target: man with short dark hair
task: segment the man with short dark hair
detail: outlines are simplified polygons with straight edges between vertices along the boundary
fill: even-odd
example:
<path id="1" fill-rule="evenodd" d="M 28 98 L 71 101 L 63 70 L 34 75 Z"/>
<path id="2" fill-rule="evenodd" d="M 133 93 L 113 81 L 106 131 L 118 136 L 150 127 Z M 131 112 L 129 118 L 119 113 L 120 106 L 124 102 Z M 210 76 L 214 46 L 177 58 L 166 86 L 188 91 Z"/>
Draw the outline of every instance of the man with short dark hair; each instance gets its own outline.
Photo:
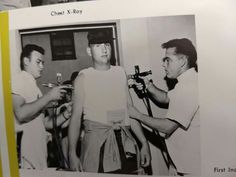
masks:
<path id="1" fill-rule="evenodd" d="M 29 44 L 24 47 L 20 58 L 20 62 L 21 72 L 13 77 L 12 84 L 12 88 L 13 108 L 16 124 L 16 131 L 21 131 L 23 132 L 21 144 L 21 155 L 20 164 L 21 168 L 28 169 L 43 169 L 47 167 L 47 154 L 46 129 L 50 129 L 54 127 L 53 126 L 52 119 L 48 116 L 45 117 L 44 111 L 46 107 L 51 101 L 55 101 L 60 100 L 63 95 L 65 91 L 66 86 L 60 86 L 52 88 L 47 94 L 43 95 L 37 85 L 36 79 L 40 77 L 44 67 L 44 61 L 43 57 L 44 53 L 44 49 L 41 47 L 33 44 Z M 57 125 L 61 125 L 62 123 L 66 121 L 66 117 L 70 117 L 71 112 L 67 108 L 63 113 L 57 116 Z M 68 108 L 69 108 L 70 104 L 67 104 Z"/>
<path id="2" fill-rule="evenodd" d="M 122 67 L 118 66 L 113 66 L 110 64 L 113 39 L 109 30 L 97 29 L 88 32 L 88 39 L 89 45 L 87 49 L 87 54 L 93 58 L 93 66 L 89 68 L 82 70 L 79 74 L 74 83 L 73 106 L 72 118 L 69 127 L 69 154 L 70 166 L 72 170 L 78 170 L 88 172 L 108 173 L 131 174 L 131 173 L 138 174 L 140 165 L 144 166 L 148 166 L 150 162 L 150 157 L 149 146 L 145 137 L 143 134 L 141 126 L 139 122 L 135 120 L 129 119 L 128 111 L 128 107 L 132 105 L 132 101 L 128 89 L 126 75 Z M 80 135 L 81 123 L 84 127 L 84 136 L 82 140 L 80 158 L 77 157 L 76 150 L 76 145 Z M 141 150 L 140 154 L 135 140 L 130 132 L 130 127 L 141 143 Z"/>
<path id="3" fill-rule="evenodd" d="M 141 113 L 135 108 L 130 109 L 131 117 L 141 121 L 141 122 L 158 131 L 165 134 L 166 142 L 169 153 L 174 164 L 170 164 L 169 164 L 174 174 L 185 175 L 183 174 L 200 175 L 200 124 L 199 113 L 198 90 L 198 79 L 196 70 L 197 68 L 197 54 L 195 48 L 190 40 L 184 38 L 182 39 L 174 39 L 162 44 L 162 48 L 166 49 L 165 56 L 163 60 L 163 65 L 167 78 L 173 79 L 177 79 L 178 81 L 173 90 L 167 92 L 158 88 L 152 83 L 145 79 L 146 85 L 146 89 L 153 99 L 161 103 L 165 103 L 169 105 L 167 115 L 163 118 L 150 117 Z M 141 85 L 137 84 L 140 90 Z M 171 167 L 175 166 L 176 171 Z"/>

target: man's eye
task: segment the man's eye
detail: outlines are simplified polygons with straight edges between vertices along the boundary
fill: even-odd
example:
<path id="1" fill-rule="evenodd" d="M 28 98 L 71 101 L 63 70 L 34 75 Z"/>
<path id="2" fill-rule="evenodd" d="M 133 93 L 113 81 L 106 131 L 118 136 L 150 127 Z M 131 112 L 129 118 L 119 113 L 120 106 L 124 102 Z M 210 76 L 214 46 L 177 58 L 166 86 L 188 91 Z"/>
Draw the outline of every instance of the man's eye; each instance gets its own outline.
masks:
<path id="1" fill-rule="evenodd" d="M 168 59 L 166 59 L 166 62 L 169 63 L 171 61 Z"/>
<path id="2" fill-rule="evenodd" d="M 38 61 L 36 62 L 39 66 L 40 62 L 43 66 L 44 65 L 44 61 Z"/>

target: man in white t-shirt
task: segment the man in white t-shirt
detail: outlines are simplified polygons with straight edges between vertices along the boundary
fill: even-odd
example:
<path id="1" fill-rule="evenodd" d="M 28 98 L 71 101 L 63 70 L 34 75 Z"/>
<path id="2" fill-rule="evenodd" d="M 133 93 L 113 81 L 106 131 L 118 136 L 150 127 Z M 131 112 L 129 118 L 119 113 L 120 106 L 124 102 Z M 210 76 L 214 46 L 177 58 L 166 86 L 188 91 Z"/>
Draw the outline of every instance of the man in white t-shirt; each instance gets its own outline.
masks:
<path id="1" fill-rule="evenodd" d="M 93 66 L 89 68 L 82 70 L 79 74 L 74 83 L 73 105 L 71 121 L 69 127 L 69 151 L 70 169 L 75 170 L 88 172 L 126 174 L 138 174 L 141 166 L 145 167 L 149 165 L 150 161 L 150 157 L 149 146 L 145 137 L 143 134 L 141 126 L 139 122 L 135 120 L 129 119 L 128 111 L 128 107 L 133 104 L 128 91 L 127 81 L 125 73 L 122 67 L 118 66 L 113 66 L 110 64 L 111 60 L 113 39 L 109 30 L 97 29 L 88 32 L 88 38 L 89 46 L 87 50 L 88 55 L 92 57 L 93 61 Z M 79 137 L 82 123 L 84 128 L 84 136 L 81 142 L 81 146 L 80 159 L 76 153 L 76 146 Z M 139 151 L 137 144 L 128 127 L 131 127 L 141 144 L 141 150 Z"/>
<path id="2" fill-rule="evenodd" d="M 166 51 L 163 61 L 163 65 L 167 78 L 173 79 L 177 79 L 178 81 L 173 90 L 167 92 L 160 89 L 146 79 L 145 78 L 146 85 L 146 89 L 153 99 L 161 103 L 168 104 L 168 110 L 165 118 L 150 117 L 141 113 L 135 108 L 130 109 L 131 118 L 132 117 L 141 121 L 141 122 L 158 131 L 165 134 L 167 148 L 171 158 L 169 165 L 170 171 L 172 174 L 179 175 L 200 175 L 200 125 L 199 112 L 198 89 L 197 64 L 197 54 L 195 48 L 190 40 L 185 38 L 181 39 L 177 39 L 171 40 L 163 44 L 162 46 Z M 137 84 L 138 89 L 142 89 L 143 85 Z"/>
<path id="3" fill-rule="evenodd" d="M 41 47 L 33 44 L 29 44 L 24 47 L 20 58 L 20 62 L 21 72 L 14 76 L 12 80 L 12 88 L 13 108 L 16 124 L 16 132 L 20 131 L 23 133 L 21 142 L 20 163 L 21 161 L 20 167 L 24 169 L 36 169 L 41 170 L 47 168 L 47 154 L 46 129 L 53 129 L 53 124 L 51 116 L 45 116 L 45 110 L 47 105 L 52 101 L 56 101 L 62 98 L 63 94 L 67 91 L 63 90 L 68 87 L 64 86 L 58 86 L 51 89 L 47 94 L 43 95 L 37 85 L 36 79 L 40 77 L 44 67 L 44 61 L 43 57 L 44 53 L 44 49 Z M 62 113 L 57 116 L 57 125 L 61 125 L 70 117 L 71 113 L 70 104 L 68 104 L 66 110 Z"/>

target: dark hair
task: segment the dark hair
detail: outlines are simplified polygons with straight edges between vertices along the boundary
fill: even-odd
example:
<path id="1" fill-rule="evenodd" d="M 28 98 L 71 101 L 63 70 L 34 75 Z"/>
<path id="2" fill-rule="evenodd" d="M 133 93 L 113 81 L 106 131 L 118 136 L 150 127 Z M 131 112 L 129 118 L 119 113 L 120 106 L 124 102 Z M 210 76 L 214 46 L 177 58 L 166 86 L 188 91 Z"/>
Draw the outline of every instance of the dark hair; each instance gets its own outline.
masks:
<path id="1" fill-rule="evenodd" d="M 109 43 L 111 46 L 111 55 L 110 64 L 112 65 L 116 65 L 116 60 L 114 50 L 114 45 L 113 43 L 116 38 L 113 38 L 112 30 L 108 28 L 101 28 L 99 29 L 95 29 L 89 30 L 87 36 L 88 42 L 88 46 L 90 46 L 92 44 L 96 44 Z"/>
<path id="2" fill-rule="evenodd" d="M 112 36 L 112 32 L 111 29 L 102 28 L 100 29 L 95 29 L 88 31 L 87 37 L 88 41 L 88 45 L 93 44 L 109 43 L 111 44 L 114 39 Z"/>
<path id="3" fill-rule="evenodd" d="M 190 40 L 185 38 L 181 38 L 183 39 L 174 39 L 162 44 L 162 48 L 166 49 L 175 47 L 175 50 L 176 54 L 182 54 L 187 56 L 188 60 L 188 64 L 189 68 L 190 68 L 194 67 L 197 71 L 197 54 L 196 50 L 194 46 Z"/>
<path id="4" fill-rule="evenodd" d="M 42 54 L 43 56 L 45 52 L 45 50 L 43 48 L 34 44 L 28 44 L 23 48 L 20 58 L 20 66 L 21 70 L 24 70 L 24 60 L 23 62 L 24 57 L 30 58 L 32 52 L 35 51 L 36 51 Z"/>
<path id="5" fill-rule="evenodd" d="M 72 84 L 78 75 L 80 73 L 78 71 L 74 71 L 71 75 L 70 80 Z"/>

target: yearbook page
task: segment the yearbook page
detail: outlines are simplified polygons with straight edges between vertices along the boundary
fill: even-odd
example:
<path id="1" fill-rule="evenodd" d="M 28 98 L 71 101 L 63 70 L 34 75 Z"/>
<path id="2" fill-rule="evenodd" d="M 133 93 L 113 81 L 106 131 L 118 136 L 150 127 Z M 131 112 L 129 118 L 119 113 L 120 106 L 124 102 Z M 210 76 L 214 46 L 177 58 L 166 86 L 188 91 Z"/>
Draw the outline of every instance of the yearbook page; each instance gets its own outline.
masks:
<path id="1" fill-rule="evenodd" d="M 70 177 L 79 176 L 118 176 L 133 175 L 156 176 L 236 176 L 235 133 L 236 78 L 235 65 L 236 27 L 235 2 L 231 0 L 221 1 L 190 1 L 132 0 L 128 1 L 96 0 L 84 2 L 58 3 L 35 7 L 14 9 L 0 13 L 1 39 L 1 102 L 1 138 L 1 162 L 0 175 L 17 177 L 48 176 Z"/>

